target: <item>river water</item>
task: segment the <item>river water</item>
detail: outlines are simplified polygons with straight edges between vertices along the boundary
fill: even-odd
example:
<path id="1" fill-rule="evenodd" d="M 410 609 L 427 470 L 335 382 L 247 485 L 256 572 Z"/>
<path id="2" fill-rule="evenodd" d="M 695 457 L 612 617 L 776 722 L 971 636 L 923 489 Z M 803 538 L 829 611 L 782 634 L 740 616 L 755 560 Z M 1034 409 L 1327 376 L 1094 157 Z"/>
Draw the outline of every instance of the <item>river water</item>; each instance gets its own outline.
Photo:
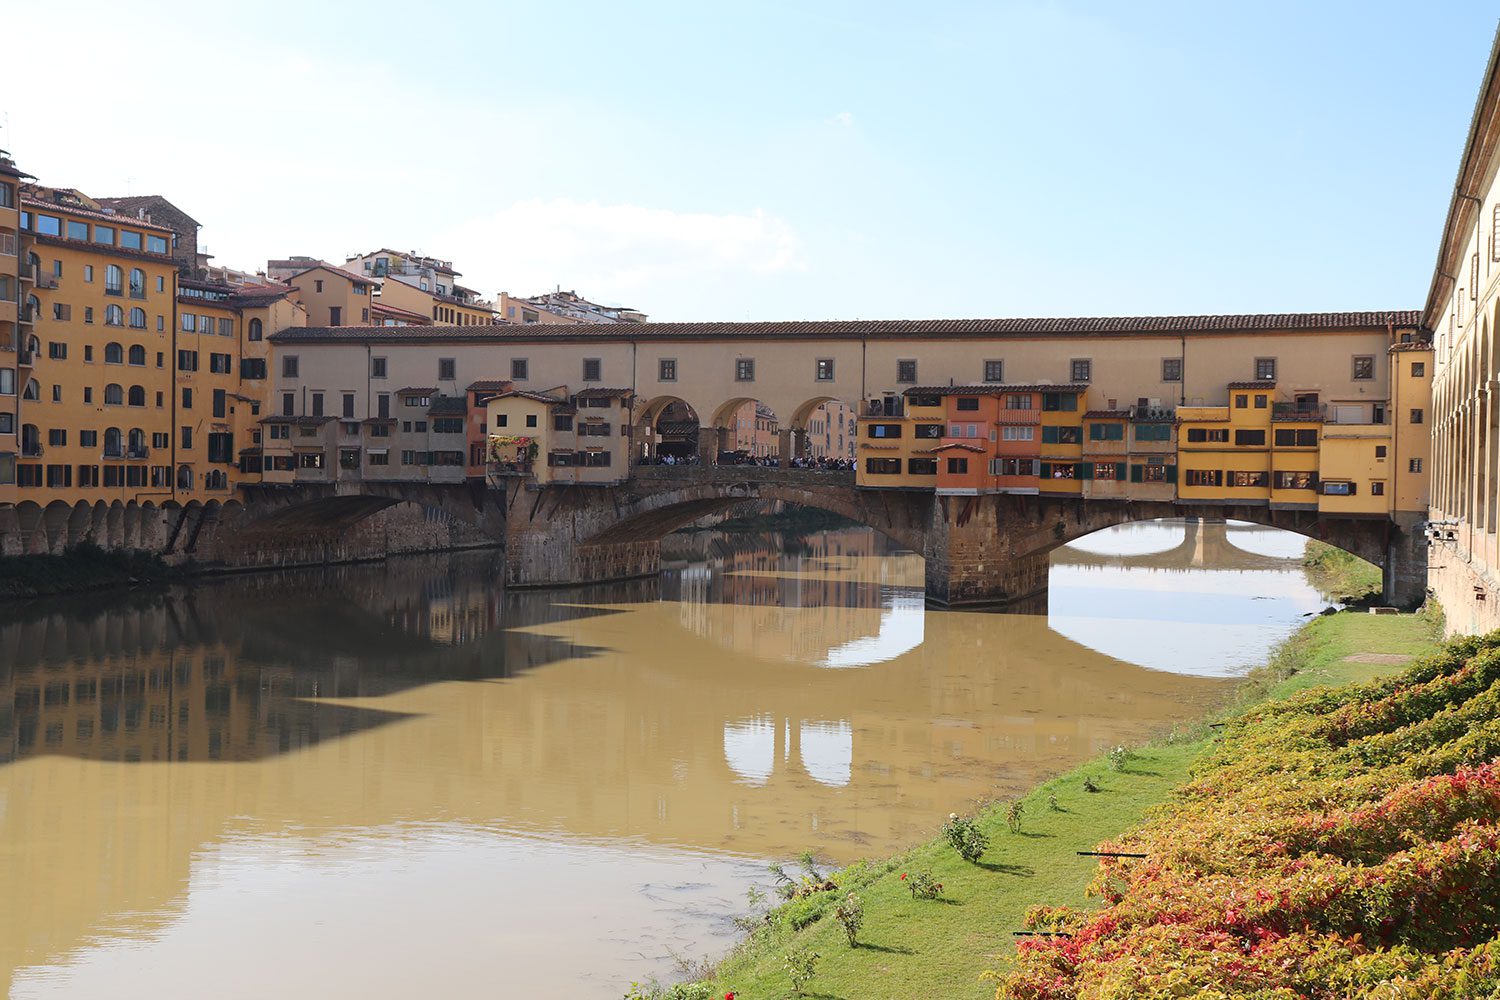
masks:
<path id="1" fill-rule="evenodd" d="M 883 855 L 930 836 L 946 815 L 984 797 L 1005 797 L 1114 745 L 1138 743 L 1203 713 L 1322 601 L 1302 576 L 1300 537 L 1249 526 L 1156 522 L 1103 531 L 1055 554 L 1047 609 L 1026 615 L 924 609 L 922 561 L 861 528 L 794 539 L 697 533 L 667 539 L 661 578 L 568 591 L 499 591 L 493 552 L 414 557 L 378 564 L 220 579 L 165 593 L 104 594 L 0 607 L 0 970 L 12 997 L 618 997 L 632 980 L 671 976 L 674 955 L 700 959 L 727 949 L 749 885 L 764 881 L 765 864 L 812 850 L 833 863 Z"/>

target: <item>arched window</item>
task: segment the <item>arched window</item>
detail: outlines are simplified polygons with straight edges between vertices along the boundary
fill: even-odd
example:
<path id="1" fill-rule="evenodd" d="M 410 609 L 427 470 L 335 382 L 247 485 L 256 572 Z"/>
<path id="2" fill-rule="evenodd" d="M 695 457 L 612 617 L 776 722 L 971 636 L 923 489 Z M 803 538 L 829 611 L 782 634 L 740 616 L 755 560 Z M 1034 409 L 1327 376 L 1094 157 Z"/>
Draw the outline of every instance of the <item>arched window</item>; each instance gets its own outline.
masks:
<path id="1" fill-rule="evenodd" d="M 28 319 L 33 321 L 40 318 L 40 304 L 38 298 L 34 295 L 29 295 L 26 301 L 26 311 L 23 320 Z"/>
<path id="2" fill-rule="evenodd" d="M 121 268 L 117 265 L 112 264 L 107 266 L 106 273 L 106 294 L 112 294 L 116 295 L 121 294 L 123 274 Z"/>
<path id="3" fill-rule="evenodd" d="M 128 391 L 128 405 L 142 407 L 146 406 L 146 392 L 143 386 L 137 385 L 132 385 Z"/>
<path id="4" fill-rule="evenodd" d="M 128 363 L 133 366 L 146 366 L 146 352 L 144 347 L 140 345 L 131 345 L 128 350 Z"/>
<path id="5" fill-rule="evenodd" d="M 124 359 L 122 345 L 117 342 L 110 342 L 105 345 L 104 354 L 104 359 L 106 364 L 122 364 Z"/>
<path id="6" fill-rule="evenodd" d="M 121 306 L 113 304 L 106 307 L 104 321 L 107 326 L 124 326 L 124 312 Z"/>
<path id="7" fill-rule="evenodd" d="M 32 252 L 27 255 L 27 268 L 29 272 L 29 276 L 34 280 L 41 276 L 41 262 L 39 257 L 36 253 Z"/>
<path id="8" fill-rule="evenodd" d="M 206 488 L 212 490 L 222 490 L 227 488 L 227 476 L 225 472 L 221 470 L 210 470 L 206 475 Z"/>
<path id="9" fill-rule="evenodd" d="M 38 336 L 32 335 L 27 339 L 26 346 L 27 350 L 34 358 L 40 354 L 41 348 L 41 342 Z"/>
<path id="10" fill-rule="evenodd" d="M 22 400 L 30 400 L 35 401 L 40 399 L 40 387 L 38 381 L 33 378 L 28 380 L 23 392 Z"/>
<path id="11" fill-rule="evenodd" d="M 193 474 L 190 466 L 186 465 L 179 465 L 177 472 L 177 488 L 181 490 L 191 490 L 193 486 Z"/>
<path id="12" fill-rule="evenodd" d="M 123 388 L 118 384 L 111 383 L 106 385 L 104 391 L 104 401 L 105 405 L 122 405 L 124 400 Z"/>
<path id="13" fill-rule="evenodd" d="M 122 443 L 121 432 L 119 428 L 112 427 L 105 429 L 104 438 L 104 457 L 120 457 L 122 453 Z"/>
<path id="14" fill-rule="evenodd" d="M 129 327 L 137 329 L 145 329 L 147 324 L 146 315 L 143 309 L 139 307 L 135 307 L 131 309 L 129 316 Z"/>
<path id="15" fill-rule="evenodd" d="M 142 458 L 146 456 L 146 439 L 144 430 L 137 428 L 132 428 L 128 434 L 128 453 L 131 457 Z"/>
<path id="16" fill-rule="evenodd" d="M 250 321 L 248 328 L 248 339 L 251 341 L 259 341 L 263 339 L 263 324 L 261 319 L 255 318 Z"/>
<path id="17" fill-rule="evenodd" d="M 39 428 L 33 424 L 23 424 L 21 431 L 21 451 L 23 456 L 32 457 L 42 454 Z"/>
<path id="18" fill-rule="evenodd" d="M 146 277 L 143 269 L 137 268 L 132 268 L 130 272 L 129 284 L 130 296 L 133 298 L 144 298 L 146 293 Z"/>

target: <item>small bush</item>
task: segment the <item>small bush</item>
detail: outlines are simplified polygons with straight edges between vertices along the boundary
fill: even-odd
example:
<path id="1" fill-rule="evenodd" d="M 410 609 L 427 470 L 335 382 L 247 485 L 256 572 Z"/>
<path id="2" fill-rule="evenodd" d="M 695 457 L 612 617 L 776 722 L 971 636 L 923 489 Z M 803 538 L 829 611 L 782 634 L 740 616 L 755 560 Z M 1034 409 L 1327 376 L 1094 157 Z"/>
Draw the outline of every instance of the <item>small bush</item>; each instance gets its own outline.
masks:
<path id="1" fill-rule="evenodd" d="M 1012 834 L 1020 834 L 1022 827 L 1022 819 L 1024 811 L 1024 804 L 1018 800 L 1009 805 L 1006 812 L 1006 818 L 1007 826 Z"/>
<path id="2" fill-rule="evenodd" d="M 804 988 L 815 976 L 817 963 L 820 957 L 818 953 L 807 949 L 797 949 L 786 953 L 784 957 L 784 968 L 791 982 L 794 993 L 802 997 Z"/>
<path id="3" fill-rule="evenodd" d="M 1110 769 L 1117 772 L 1123 771 L 1133 755 L 1124 746 L 1118 745 L 1108 750 L 1107 759 Z"/>
<path id="4" fill-rule="evenodd" d="M 931 872 L 927 870 L 921 870 L 900 875 L 901 879 L 906 885 L 913 899 L 936 899 L 942 894 L 943 888 L 942 884 L 936 881 Z"/>
<path id="5" fill-rule="evenodd" d="M 955 813 L 950 815 L 948 822 L 942 827 L 942 833 L 962 859 L 971 863 L 976 862 L 982 857 L 988 848 L 988 839 L 980 830 L 972 818 L 960 817 Z"/>
<path id="6" fill-rule="evenodd" d="M 835 909 L 835 917 L 843 928 L 851 948 L 856 946 L 858 933 L 862 926 L 864 915 L 864 911 L 861 899 L 856 893 L 850 892 L 838 905 Z"/>

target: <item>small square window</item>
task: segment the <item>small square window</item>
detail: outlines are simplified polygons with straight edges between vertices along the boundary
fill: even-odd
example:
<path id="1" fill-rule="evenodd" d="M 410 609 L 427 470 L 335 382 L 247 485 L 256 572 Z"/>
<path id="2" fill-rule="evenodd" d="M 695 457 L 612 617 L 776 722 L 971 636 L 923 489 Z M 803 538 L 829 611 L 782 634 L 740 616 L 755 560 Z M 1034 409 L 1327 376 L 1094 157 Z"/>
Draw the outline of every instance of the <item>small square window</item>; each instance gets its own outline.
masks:
<path id="1" fill-rule="evenodd" d="M 526 426 L 529 428 L 533 428 L 537 427 L 537 414 L 528 414 L 526 417 Z"/>
<path id="2" fill-rule="evenodd" d="M 1372 495 L 1384 495 L 1384 482 L 1378 481 L 1372 481 L 1370 491 Z"/>
<path id="3" fill-rule="evenodd" d="M 1387 455 L 1387 446 L 1383 445 L 1377 445 L 1375 448 L 1375 457 L 1378 459 L 1385 459 Z"/>
<path id="4" fill-rule="evenodd" d="M 1414 378 L 1421 378 L 1425 377 L 1425 362 L 1413 362 L 1411 365 L 1411 376 Z"/>
<path id="5" fill-rule="evenodd" d="M 909 384 L 917 382 L 917 361 L 913 359 L 897 360 L 897 367 L 896 382 Z"/>
<path id="6" fill-rule="evenodd" d="M 1004 381 L 1004 364 L 1002 360 L 986 360 L 983 365 L 984 379 L 985 382 L 999 383 Z"/>
<path id="7" fill-rule="evenodd" d="M 833 359 L 817 359 L 815 366 L 815 377 L 817 381 L 832 381 L 834 378 L 834 363 Z"/>
<path id="8" fill-rule="evenodd" d="M 1275 381 L 1277 377 L 1277 362 L 1275 358 L 1256 358 L 1254 365 L 1254 379 L 1264 381 Z"/>
<path id="9" fill-rule="evenodd" d="M 598 358 L 584 358 L 583 363 L 582 380 L 588 382 L 596 382 L 601 380 L 602 374 L 602 361 Z"/>
<path id="10" fill-rule="evenodd" d="M 1182 382 L 1182 368 L 1183 362 L 1181 358 L 1168 358 L 1162 359 L 1161 378 L 1162 382 Z"/>
<path id="11" fill-rule="evenodd" d="M 438 377 L 439 381 L 450 381 L 456 379 L 456 360 L 451 358 L 441 358 L 438 362 Z"/>
<path id="12" fill-rule="evenodd" d="M 1410 410 L 1410 423 L 1415 424 L 1423 424 L 1423 410 L 1420 408 L 1414 408 Z"/>
<path id="13" fill-rule="evenodd" d="M 511 361 L 511 379 L 515 381 L 523 381 L 528 379 L 528 361 L 524 358 L 513 358 Z"/>
<path id="14" fill-rule="evenodd" d="M 1413 458 L 1409 460 L 1408 467 L 1408 472 L 1418 474 L 1422 473 L 1423 463 L 1421 458 Z"/>
<path id="15" fill-rule="evenodd" d="M 1092 381 L 1092 363 L 1090 359 L 1073 359 L 1070 364 L 1070 380 L 1075 383 L 1087 383 Z"/>
<path id="16" fill-rule="evenodd" d="M 677 376 L 676 359 L 659 359 L 658 368 L 658 380 L 664 382 L 669 382 L 676 381 Z"/>
<path id="17" fill-rule="evenodd" d="M 387 377 L 387 359 L 384 357 L 371 357 L 371 377 L 374 378 L 382 379 Z"/>
<path id="18" fill-rule="evenodd" d="M 1371 356 L 1354 356 L 1352 379 L 1360 381 L 1373 380 L 1375 376 L 1375 358 Z"/>
<path id="19" fill-rule="evenodd" d="M 755 364 L 754 359 L 748 359 L 742 358 L 735 361 L 735 381 L 746 382 L 753 381 L 755 377 Z"/>
<path id="20" fill-rule="evenodd" d="M 298 356 L 283 356 L 282 375 L 286 378 L 297 378 L 299 369 Z"/>

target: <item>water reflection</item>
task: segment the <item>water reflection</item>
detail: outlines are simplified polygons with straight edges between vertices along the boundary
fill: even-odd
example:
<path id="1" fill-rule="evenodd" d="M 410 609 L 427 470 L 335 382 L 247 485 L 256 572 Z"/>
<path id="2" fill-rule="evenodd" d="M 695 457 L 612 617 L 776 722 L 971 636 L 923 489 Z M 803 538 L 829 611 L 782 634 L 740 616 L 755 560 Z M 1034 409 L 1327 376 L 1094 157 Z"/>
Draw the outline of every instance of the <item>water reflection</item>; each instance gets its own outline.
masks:
<path id="1" fill-rule="evenodd" d="M 1215 649 L 1180 640 L 1171 613 L 1196 601 L 1212 570 L 1163 571 L 1158 590 L 1135 585 L 1153 570 L 1062 563 L 1054 570 L 1053 617 L 922 610 L 920 559 L 886 552 L 878 535 L 854 530 L 768 544 L 702 533 L 673 540 L 661 579 L 571 592 L 498 592 L 490 554 L 398 560 L 384 565 L 219 580 L 157 597 L 60 600 L 7 609 L 0 618 L 0 964 L 17 994 L 187 995 L 260 996 L 291 983 L 325 984 L 326 968 L 361 970 L 314 993 L 486 995 L 498 981 L 516 995 L 620 995 L 619 983 L 665 970 L 664 940 L 700 950 L 719 931 L 754 860 L 816 850 L 838 860 L 887 853 L 929 833 L 944 814 L 982 796 L 1010 794 L 1109 745 L 1139 741 L 1226 695 L 1227 682 L 1204 676 Z M 1139 604 L 1095 631 L 1101 592 Z M 1136 660 L 1120 641 L 1133 630 L 1154 638 L 1152 655 Z M 1283 594 L 1289 571 L 1257 570 L 1256 585 Z M 257 968 L 231 984 L 216 975 L 223 960 Z M 1167 553 L 1182 541 L 1181 527 L 1144 541 Z M 250 948 L 279 962 L 248 962 Z"/>

